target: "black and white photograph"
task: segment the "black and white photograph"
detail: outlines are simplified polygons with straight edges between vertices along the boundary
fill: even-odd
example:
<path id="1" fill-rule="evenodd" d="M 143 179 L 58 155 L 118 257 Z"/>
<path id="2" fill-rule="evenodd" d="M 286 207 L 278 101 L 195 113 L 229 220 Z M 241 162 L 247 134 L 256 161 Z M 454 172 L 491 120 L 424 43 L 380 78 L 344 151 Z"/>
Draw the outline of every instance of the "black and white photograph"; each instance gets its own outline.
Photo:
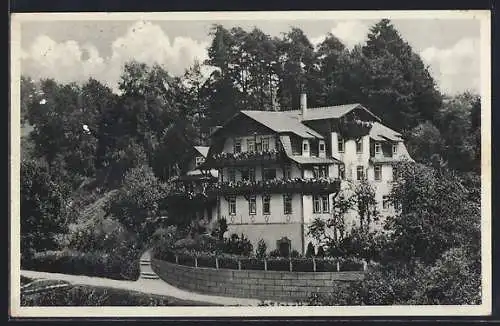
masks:
<path id="1" fill-rule="evenodd" d="M 488 315 L 491 311 L 491 212 L 490 11 L 413 11 L 281 12 L 100 13 L 18 14 L 11 15 L 11 89 L 10 314 L 15 317 L 142 316 L 255 316 Z"/>

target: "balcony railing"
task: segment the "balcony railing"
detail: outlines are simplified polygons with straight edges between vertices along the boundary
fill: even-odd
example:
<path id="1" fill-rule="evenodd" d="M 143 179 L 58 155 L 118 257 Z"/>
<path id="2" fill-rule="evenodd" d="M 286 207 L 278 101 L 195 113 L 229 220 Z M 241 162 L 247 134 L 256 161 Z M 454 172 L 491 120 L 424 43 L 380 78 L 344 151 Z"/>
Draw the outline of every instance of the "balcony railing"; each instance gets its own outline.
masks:
<path id="1" fill-rule="evenodd" d="M 237 153 L 233 153 L 225 152 L 216 154 L 212 157 L 207 159 L 204 166 L 209 167 L 220 167 L 233 166 L 252 165 L 266 163 L 279 162 L 283 157 L 283 152 L 276 150 L 271 150 L 267 151 L 243 152 Z"/>
<path id="2" fill-rule="evenodd" d="M 191 184 L 187 185 L 179 182 L 180 183 L 173 183 L 170 189 L 167 194 L 166 199 L 170 201 L 188 200 L 199 201 L 209 201 L 213 199 L 215 194 L 206 190 L 211 187 L 210 183 L 205 183 L 198 185 L 194 186 Z"/>
<path id="3" fill-rule="evenodd" d="M 295 178 L 293 179 L 278 179 L 253 181 L 223 182 L 213 184 L 207 188 L 207 194 L 226 195 L 241 195 L 259 193 L 301 193 L 305 194 L 326 193 L 332 193 L 337 192 L 340 188 L 340 180 L 328 178 L 310 179 Z"/>

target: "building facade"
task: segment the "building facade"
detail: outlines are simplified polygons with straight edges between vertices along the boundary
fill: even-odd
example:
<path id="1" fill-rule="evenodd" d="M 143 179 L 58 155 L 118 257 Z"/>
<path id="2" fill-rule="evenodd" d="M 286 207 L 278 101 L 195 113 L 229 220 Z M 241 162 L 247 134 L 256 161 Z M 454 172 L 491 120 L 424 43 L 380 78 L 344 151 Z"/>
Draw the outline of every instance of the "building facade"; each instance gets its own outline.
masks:
<path id="1" fill-rule="evenodd" d="M 213 221 L 219 218 L 226 218 L 229 233 L 243 234 L 255 245 L 262 238 L 271 251 L 286 240 L 290 249 L 305 253 L 308 243 L 315 241 L 308 236 L 308 230 L 311 223 L 317 217 L 329 218 L 333 199 L 341 189 L 348 189 L 365 178 L 375 189 L 380 212 L 386 215 L 391 213 L 388 197 L 393 179 L 393 162 L 410 158 L 400 134 L 383 125 L 380 119 L 360 104 L 315 108 L 307 108 L 307 98 L 302 94 L 300 110 L 276 112 L 264 111 L 241 111 L 211 135 L 211 144 L 201 169 L 211 169 L 217 171 L 217 180 L 207 188 L 208 197 L 215 198 L 208 214 Z"/>

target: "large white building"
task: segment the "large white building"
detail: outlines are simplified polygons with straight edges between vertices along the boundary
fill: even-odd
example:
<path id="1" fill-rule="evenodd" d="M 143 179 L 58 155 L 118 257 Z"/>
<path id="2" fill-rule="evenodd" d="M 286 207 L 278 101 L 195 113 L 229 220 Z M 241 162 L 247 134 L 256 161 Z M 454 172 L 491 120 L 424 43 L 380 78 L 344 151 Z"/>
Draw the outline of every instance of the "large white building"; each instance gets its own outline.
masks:
<path id="1" fill-rule="evenodd" d="M 304 253 L 309 242 L 315 242 L 307 236 L 309 226 L 315 217 L 329 217 L 333 196 L 342 188 L 346 188 L 366 178 L 375 188 L 381 214 L 389 214 L 391 210 L 387 200 L 393 178 L 393 162 L 410 158 L 400 134 L 383 125 L 381 120 L 360 104 L 352 104 L 308 109 L 304 93 L 301 97 L 301 109 L 292 111 L 241 111 L 211 135 L 211 145 L 202 169 L 217 169 L 218 181 L 208 186 L 209 193 L 216 198 L 205 210 L 213 221 L 218 217 L 226 218 L 230 233 L 245 234 L 255 246 L 260 239 L 265 240 L 270 250 L 275 249 L 283 238 L 287 240 L 291 248 Z"/>

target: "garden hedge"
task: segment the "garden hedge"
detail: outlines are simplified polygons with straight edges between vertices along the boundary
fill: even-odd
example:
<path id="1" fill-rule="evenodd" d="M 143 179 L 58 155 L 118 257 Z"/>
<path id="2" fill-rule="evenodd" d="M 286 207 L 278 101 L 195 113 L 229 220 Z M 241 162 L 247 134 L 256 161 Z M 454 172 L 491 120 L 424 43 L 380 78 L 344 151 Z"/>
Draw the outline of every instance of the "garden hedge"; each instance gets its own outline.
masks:
<path id="1" fill-rule="evenodd" d="M 120 257 L 113 257 L 100 253 L 83 253 L 72 251 L 49 251 L 45 252 L 37 253 L 32 257 L 22 261 L 22 268 L 24 269 L 48 272 L 78 275 L 82 275 L 108 278 L 122 280 L 137 280 L 140 273 L 138 262 L 131 262 Z"/>

